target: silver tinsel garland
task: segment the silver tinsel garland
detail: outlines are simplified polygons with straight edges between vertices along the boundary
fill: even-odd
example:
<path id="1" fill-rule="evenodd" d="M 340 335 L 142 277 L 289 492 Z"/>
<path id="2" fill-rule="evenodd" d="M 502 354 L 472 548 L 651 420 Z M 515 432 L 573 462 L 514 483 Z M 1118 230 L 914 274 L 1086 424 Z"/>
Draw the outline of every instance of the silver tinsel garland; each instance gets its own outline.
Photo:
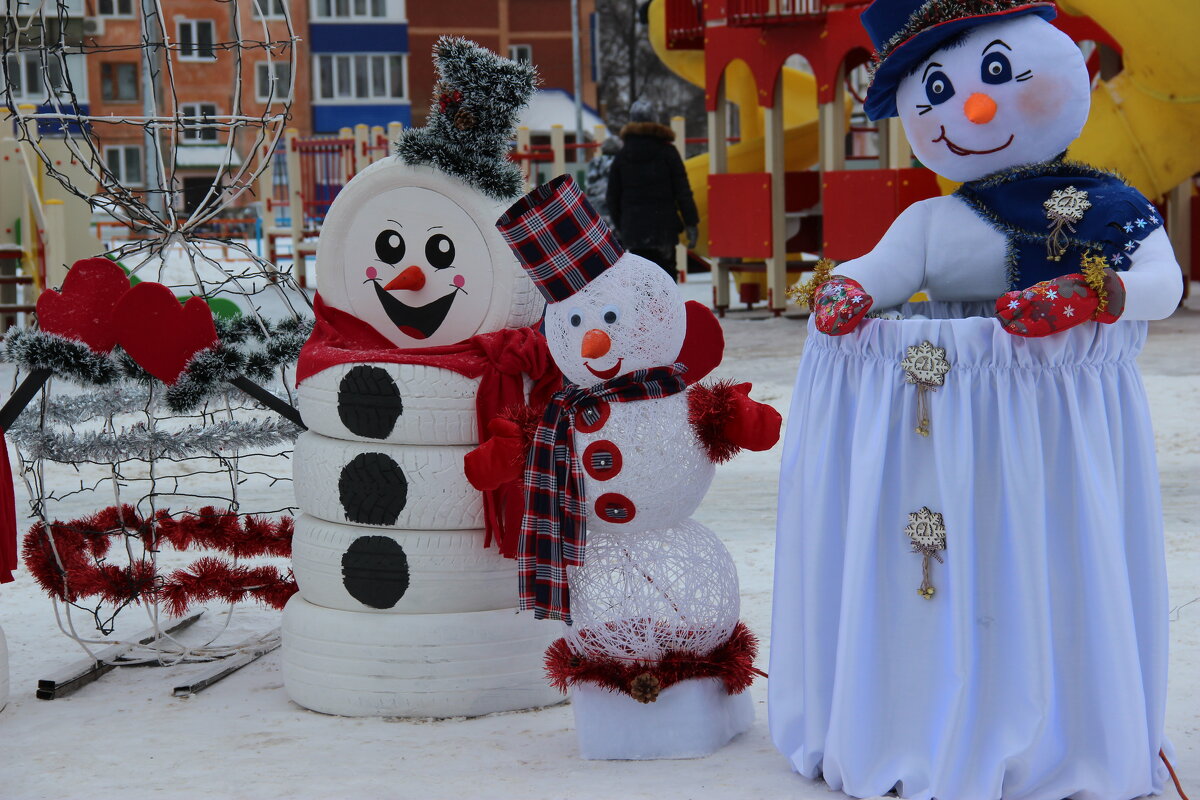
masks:
<path id="1" fill-rule="evenodd" d="M 152 430 L 140 423 L 117 431 L 78 432 L 60 433 L 49 430 L 39 430 L 35 422 L 22 420 L 7 435 L 29 460 L 42 459 L 62 463 L 113 463 L 132 459 L 146 461 L 159 458 L 174 460 L 239 451 L 258 450 L 293 442 L 301 431 L 290 422 L 274 417 L 241 421 L 221 421 L 169 430 Z"/>

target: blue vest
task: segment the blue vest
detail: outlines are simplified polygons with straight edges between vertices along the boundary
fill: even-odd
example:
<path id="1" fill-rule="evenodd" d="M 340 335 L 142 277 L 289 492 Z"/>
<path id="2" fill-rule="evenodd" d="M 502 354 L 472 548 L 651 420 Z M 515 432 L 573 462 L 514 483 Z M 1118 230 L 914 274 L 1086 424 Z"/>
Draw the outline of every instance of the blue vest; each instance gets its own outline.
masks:
<path id="1" fill-rule="evenodd" d="M 1103 255 L 1114 270 L 1125 271 L 1130 267 L 1130 257 L 1149 234 L 1164 223 L 1152 202 L 1116 175 L 1061 158 L 1050 161 L 1003 171 L 962 185 L 955 193 L 986 222 L 1005 236 L 1007 241 L 1007 277 L 1010 290 L 1023 289 L 1042 281 L 1078 272 L 1083 254 Z M 1090 205 L 1079 220 L 1060 227 L 1059 237 L 1053 245 L 1050 241 L 1055 224 L 1043 204 L 1055 193 L 1071 189 L 1087 193 L 1086 200 Z"/>

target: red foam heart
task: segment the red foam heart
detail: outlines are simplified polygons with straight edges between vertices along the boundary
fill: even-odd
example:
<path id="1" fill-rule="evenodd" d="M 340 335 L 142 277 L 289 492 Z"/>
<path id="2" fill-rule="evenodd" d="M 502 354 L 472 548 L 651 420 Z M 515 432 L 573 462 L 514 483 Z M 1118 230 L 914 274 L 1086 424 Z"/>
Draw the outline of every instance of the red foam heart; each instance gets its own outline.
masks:
<path id="1" fill-rule="evenodd" d="M 168 384 L 174 384 L 195 354 L 216 344 L 218 339 L 210 307 L 200 297 L 191 297 L 182 307 L 171 289 L 160 283 L 142 282 L 131 288 L 118 302 L 114 316 L 117 342 L 146 371 Z"/>
<path id="2" fill-rule="evenodd" d="M 721 363 L 725 344 L 722 329 L 719 322 L 710 309 L 696 301 L 687 301 L 685 305 L 686 317 L 686 329 L 684 341 L 676 361 L 686 364 L 689 370 L 682 376 L 688 385 L 697 383 Z"/>
<path id="3" fill-rule="evenodd" d="M 114 307 L 130 287 L 129 278 L 117 264 L 107 258 L 88 258 L 76 262 L 69 270 L 60 291 L 46 290 L 39 297 L 36 305 L 39 327 L 44 331 L 82 342 L 97 353 L 109 353 L 116 344 L 116 334 L 113 324 Z"/>

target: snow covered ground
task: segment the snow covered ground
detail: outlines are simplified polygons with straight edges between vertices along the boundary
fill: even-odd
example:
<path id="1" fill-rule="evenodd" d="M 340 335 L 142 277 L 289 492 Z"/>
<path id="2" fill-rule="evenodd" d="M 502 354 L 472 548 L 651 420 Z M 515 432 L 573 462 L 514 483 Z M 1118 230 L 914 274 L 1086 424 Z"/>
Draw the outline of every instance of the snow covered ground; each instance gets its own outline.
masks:
<path id="1" fill-rule="evenodd" d="M 717 754 L 699 761 L 587 762 L 577 758 L 570 706 L 466 720 L 423 721 L 329 717 L 291 704 L 282 686 L 278 650 L 201 693 L 186 699 L 172 697 L 172 688 L 199 666 L 123 668 L 65 698 L 47 702 L 33 698 L 37 680 L 83 656 L 77 645 L 59 632 L 51 604 L 25 572 L 0 589 L 0 618 L 10 649 L 12 698 L 0 717 L 0 796 L 14 800 L 96 798 L 655 798 L 837 798 L 823 785 L 797 777 L 771 744 L 766 727 L 766 682 L 760 679 L 751 691 L 758 711 L 754 727 Z M 1154 324 L 1141 364 L 1154 415 L 1164 499 L 1172 608 L 1171 686 L 1166 728 L 1176 747 L 1175 765 L 1186 788 L 1200 792 L 1200 297 L 1195 284 L 1191 303 L 1168 320 Z M 696 517 L 724 538 L 739 568 L 744 619 L 764 640 L 759 666 L 766 667 L 770 616 L 776 482 L 780 452 L 745 453 L 721 469 Z M 753 380 L 755 397 L 786 412 L 805 333 L 803 319 L 750 319 L 733 314 L 723 322 L 729 347 L 718 376 Z M 237 609 L 220 641 L 232 642 L 265 633 L 278 625 L 279 613 L 250 606 Z M 217 634 L 226 621 L 223 609 L 214 607 L 186 636 L 190 642 Z M 119 616 L 118 636 L 147 628 L 147 617 L 137 608 Z M 689 297 L 708 302 L 711 286 L 702 278 L 685 285 Z M 291 486 L 280 483 L 263 505 L 289 505 Z M 18 509 L 26 508 L 19 489 Z"/>

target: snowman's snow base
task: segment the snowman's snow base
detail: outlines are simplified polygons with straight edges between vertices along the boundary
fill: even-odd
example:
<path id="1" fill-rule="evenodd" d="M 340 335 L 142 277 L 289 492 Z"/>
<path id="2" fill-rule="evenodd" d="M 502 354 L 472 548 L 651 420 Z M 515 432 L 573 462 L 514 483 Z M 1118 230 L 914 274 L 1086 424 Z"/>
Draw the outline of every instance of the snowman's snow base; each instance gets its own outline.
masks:
<path id="1" fill-rule="evenodd" d="M 581 758 L 591 760 L 638 760 L 699 758 L 713 753 L 750 727 L 754 719 L 754 706 L 749 691 L 729 695 L 720 680 L 713 678 L 685 680 L 662 691 L 654 702 L 644 704 L 625 694 L 590 685 L 574 686 L 572 703 Z"/>
<path id="2" fill-rule="evenodd" d="M 8 653 L 6 641 L 2 628 L 0 628 L 0 712 L 6 707 L 9 697 L 10 690 L 8 662 Z"/>
<path id="3" fill-rule="evenodd" d="M 282 673 L 288 697 L 305 708 L 332 715 L 422 718 L 472 717 L 499 712 L 538 708 L 562 702 L 563 694 L 546 683 L 541 655 L 558 627 L 537 623 L 530 614 L 518 614 L 512 609 L 463 613 L 429 614 L 365 614 L 317 607 L 296 594 L 285 608 L 282 625 Z"/>

